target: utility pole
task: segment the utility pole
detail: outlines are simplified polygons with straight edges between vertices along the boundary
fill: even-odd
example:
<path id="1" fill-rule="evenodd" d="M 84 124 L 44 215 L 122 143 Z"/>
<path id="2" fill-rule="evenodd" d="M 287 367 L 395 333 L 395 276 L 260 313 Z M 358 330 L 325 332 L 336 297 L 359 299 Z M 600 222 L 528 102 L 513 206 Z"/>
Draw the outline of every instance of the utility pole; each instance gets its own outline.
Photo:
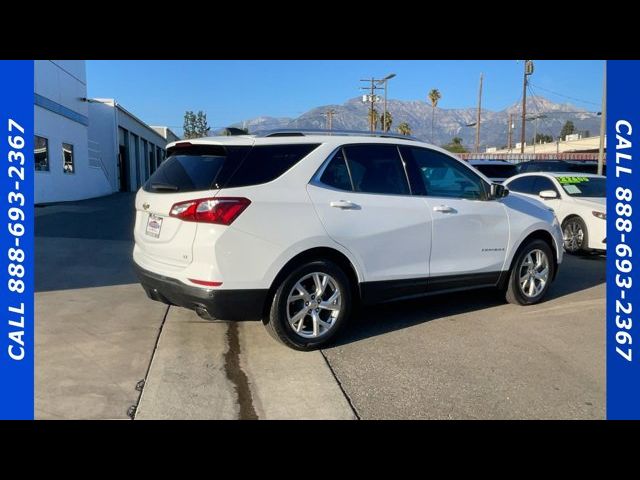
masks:
<path id="1" fill-rule="evenodd" d="M 371 79 L 364 79 L 360 82 L 367 82 L 371 84 L 366 87 L 361 87 L 361 89 L 370 91 L 365 96 L 370 105 L 369 112 L 369 128 L 372 133 L 375 129 L 374 113 L 375 95 L 375 91 L 377 88 L 375 84 L 376 83 L 376 79 L 372 77 Z M 365 101 L 365 98 L 362 99 Z"/>
<path id="2" fill-rule="evenodd" d="M 521 154 L 525 155 L 524 154 L 525 142 L 525 133 L 526 111 L 526 97 L 527 77 L 533 73 L 533 62 L 530 60 L 525 60 L 524 63 L 523 88 L 522 110 L 521 129 Z"/>
<path id="3" fill-rule="evenodd" d="M 330 109 L 326 111 L 327 119 L 327 124 L 326 126 L 327 130 L 332 131 L 332 123 L 333 115 L 336 113 L 334 109 Z"/>
<path id="4" fill-rule="evenodd" d="M 513 123 L 513 114 L 511 113 L 509 114 L 508 135 L 508 151 L 511 151 L 512 147 L 512 143 Z"/>
<path id="5" fill-rule="evenodd" d="M 607 90 L 606 86 L 607 80 L 607 63 L 605 59 L 604 63 L 603 86 L 602 100 L 601 117 L 600 133 L 599 146 L 598 165 L 597 172 L 599 176 L 603 174 L 604 159 L 604 155 L 606 127 L 606 98 Z"/>
<path id="6" fill-rule="evenodd" d="M 477 111 L 476 128 L 475 149 L 475 153 L 479 153 L 480 130 L 481 116 L 481 103 L 482 95 L 483 79 L 483 75 L 481 72 L 480 77 L 478 103 Z"/>
<path id="7" fill-rule="evenodd" d="M 391 78 L 392 78 L 396 75 L 392 74 L 383 79 L 376 79 L 372 77 L 371 79 L 362 79 L 361 82 L 366 82 L 370 85 L 366 87 L 362 87 L 360 88 L 369 92 L 363 96 L 363 102 L 369 102 L 370 106 L 369 111 L 369 124 L 371 132 L 375 131 L 375 123 L 374 112 L 375 110 L 374 105 L 379 99 L 376 94 L 376 90 L 382 90 L 383 88 L 379 86 L 383 81 L 385 84 L 385 113 L 386 111 L 386 81 Z"/>

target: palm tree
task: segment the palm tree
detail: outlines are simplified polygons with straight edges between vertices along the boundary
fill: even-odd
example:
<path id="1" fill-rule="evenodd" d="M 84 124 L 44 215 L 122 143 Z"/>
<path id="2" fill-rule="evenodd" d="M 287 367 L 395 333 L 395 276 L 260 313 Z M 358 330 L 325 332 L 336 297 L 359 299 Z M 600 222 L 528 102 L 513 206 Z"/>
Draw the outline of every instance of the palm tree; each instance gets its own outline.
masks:
<path id="1" fill-rule="evenodd" d="M 412 130 L 410 126 L 407 122 L 401 122 L 398 126 L 398 131 L 401 135 L 410 136 L 412 132 Z"/>
<path id="2" fill-rule="evenodd" d="M 380 120 L 381 125 L 382 129 L 384 132 L 388 132 L 390 129 L 393 121 L 392 116 L 389 111 L 382 113 Z"/>
<path id="3" fill-rule="evenodd" d="M 375 108 L 373 110 L 369 109 L 368 112 L 368 116 L 369 126 L 373 125 L 373 131 L 377 130 L 377 126 L 379 121 L 379 117 L 378 112 Z"/>
<path id="4" fill-rule="evenodd" d="M 435 142 L 434 141 L 434 127 L 435 109 L 438 103 L 442 96 L 438 89 L 431 89 L 428 94 L 428 99 L 430 100 L 432 108 L 431 136 L 431 143 Z"/>

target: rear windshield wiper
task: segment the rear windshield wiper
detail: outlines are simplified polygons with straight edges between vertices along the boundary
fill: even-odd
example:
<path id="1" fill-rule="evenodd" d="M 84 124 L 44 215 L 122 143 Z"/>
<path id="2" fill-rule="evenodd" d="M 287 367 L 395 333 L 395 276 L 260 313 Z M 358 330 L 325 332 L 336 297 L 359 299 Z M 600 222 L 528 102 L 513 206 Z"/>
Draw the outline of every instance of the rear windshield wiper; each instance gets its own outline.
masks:
<path id="1" fill-rule="evenodd" d="M 151 188 L 155 190 L 160 190 L 179 191 L 178 187 L 172 184 L 164 183 L 151 183 Z"/>

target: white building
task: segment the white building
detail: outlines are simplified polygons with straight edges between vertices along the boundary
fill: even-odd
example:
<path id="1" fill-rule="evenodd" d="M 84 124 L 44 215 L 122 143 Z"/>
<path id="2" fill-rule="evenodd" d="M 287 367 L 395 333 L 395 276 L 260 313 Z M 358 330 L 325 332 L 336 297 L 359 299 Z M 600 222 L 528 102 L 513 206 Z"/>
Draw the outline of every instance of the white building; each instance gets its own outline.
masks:
<path id="1" fill-rule="evenodd" d="M 84 199 L 106 195 L 119 191 L 136 191 L 165 157 L 165 145 L 178 138 L 166 127 L 151 127 L 111 99 L 87 99 L 86 67 L 84 61 L 35 60 L 34 105 L 35 129 L 35 203 L 43 203 Z"/>
<path id="2" fill-rule="evenodd" d="M 149 177 L 164 159 L 167 139 L 112 99 L 88 99 L 90 124 L 89 125 L 89 163 L 101 167 L 113 191 L 136 191 Z"/>

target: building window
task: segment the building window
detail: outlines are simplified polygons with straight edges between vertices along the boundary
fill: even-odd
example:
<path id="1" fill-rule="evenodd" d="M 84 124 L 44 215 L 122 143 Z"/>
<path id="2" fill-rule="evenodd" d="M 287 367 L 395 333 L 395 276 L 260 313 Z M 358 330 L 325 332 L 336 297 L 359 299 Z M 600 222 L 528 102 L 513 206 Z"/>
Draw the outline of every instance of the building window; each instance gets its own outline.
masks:
<path id="1" fill-rule="evenodd" d="M 74 162 L 74 158 L 73 145 L 65 143 L 62 144 L 63 156 L 63 169 L 64 173 L 71 174 L 75 172 Z"/>
<path id="2" fill-rule="evenodd" d="M 34 155 L 34 162 L 36 171 L 49 171 L 48 143 L 48 139 L 39 136 L 35 136 Z"/>

